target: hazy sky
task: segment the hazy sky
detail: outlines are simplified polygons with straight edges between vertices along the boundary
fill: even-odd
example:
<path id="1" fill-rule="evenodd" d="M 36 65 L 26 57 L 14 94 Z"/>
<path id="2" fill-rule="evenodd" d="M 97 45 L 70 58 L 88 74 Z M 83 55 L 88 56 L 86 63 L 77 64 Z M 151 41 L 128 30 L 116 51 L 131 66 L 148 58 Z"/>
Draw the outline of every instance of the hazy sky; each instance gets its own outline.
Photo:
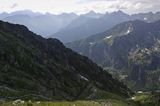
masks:
<path id="1" fill-rule="evenodd" d="M 57 13 L 68 12 L 83 13 L 87 12 L 91 10 L 95 10 L 94 11 L 103 13 L 107 11 L 110 12 L 118 10 L 124 10 L 122 11 L 132 14 L 130 13 L 146 12 L 151 11 L 155 12 L 156 11 L 160 11 L 160 0 L 0 0 L 0 12 L 10 12 L 18 10 L 23 10 L 27 9 L 31 10 L 35 12 L 39 12 L 46 13 L 44 12 Z"/>

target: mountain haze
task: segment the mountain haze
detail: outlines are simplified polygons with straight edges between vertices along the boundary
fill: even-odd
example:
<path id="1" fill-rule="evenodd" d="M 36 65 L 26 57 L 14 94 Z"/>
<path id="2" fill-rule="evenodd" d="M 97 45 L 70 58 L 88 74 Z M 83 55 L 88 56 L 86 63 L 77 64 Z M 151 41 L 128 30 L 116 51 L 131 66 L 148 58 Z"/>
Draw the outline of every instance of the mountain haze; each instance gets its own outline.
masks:
<path id="1" fill-rule="evenodd" d="M 65 28 L 64 28 L 56 33 L 51 37 L 54 37 L 59 39 L 64 43 L 73 41 L 88 37 L 88 36 L 93 34 L 102 32 L 106 30 L 119 23 L 126 21 L 130 19 L 130 16 L 120 11 L 112 13 L 108 14 L 109 13 L 105 14 L 99 18 L 98 19 L 94 18 L 87 17 L 83 16 L 81 16 L 78 18 L 72 21 L 72 23 L 71 23 Z"/>
<path id="2" fill-rule="evenodd" d="M 94 34 L 103 32 L 108 29 L 109 29 L 115 25 L 126 21 L 133 20 L 139 20 L 144 21 L 149 23 L 152 22 L 158 21 L 160 18 L 159 19 L 160 14 L 159 12 L 155 13 L 150 12 L 148 13 L 142 13 L 130 15 L 127 14 L 122 11 L 118 11 L 111 13 L 107 13 L 98 18 L 88 17 L 87 18 L 87 14 L 82 17 L 83 16 L 81 16 L 74 20 L 67 26 L 54 34 L 50 37 L 55 37 L 59 39 L 63 42 L 66 43 L 81 39 L 82 39 Z M 92 14 L 94 13 L 92 12 L 91 12 Z"/>
<path id="3" fill-rule="evenodd" d="M 122 11 L 118 11 L 110 13 L 100 14 L 102 13 L 97 13 L 93 11 L 91 11 L 85 14 L 77 15 L 73 13 L 64 13 L 57 15 L 48 13 L 44 14 L 36 12 L 33 12 L 29 10 L 25 10 L 23 11 L 17 11 L 10 13 L 5 13 L 5 12 L 0 14 L 0 18 L 1 20 L 17 24 L 21 24 L 26 26 L 32 31 L 37 34 L 39 34 L 43 36 L 43 37 L 47 37 L 56 38 L 60 40 L 64 43 L 70 42 L 84 38 L 85 38 L 93 34 L 99 33 L 111 28 L 115 25 L 125 21 L 134 20 L 141 20 L 147 22 L 151 22 L 158 21 L 160 18 L 159 19 L 160 13 L 158 12 L 154 13 L 150 12 L 146 13 L 142 13 L 130 15 L 127 14 Z"/>
<path id="4" fill-rule="evenodd" d="M 66 26 L 73 20 L 77 17 L 77 15 L 73 13 L 69 14 L 65 13 L 58 15 L 56 15 L 48 13 L 45 14 L 35 13 L 31 11 L 16 11 L 18 12 L 9 13 L 11 14 L 4 13 L 0 14 L 0 19 L 4 21 L 13 23 L 17 24 L 21 24 L 26 26 L 32 31 L 36 33 L 44 36 L 45 37 L 49 37 L 47 36 L 51 35 L 56 32 L 62 28 Z"/>

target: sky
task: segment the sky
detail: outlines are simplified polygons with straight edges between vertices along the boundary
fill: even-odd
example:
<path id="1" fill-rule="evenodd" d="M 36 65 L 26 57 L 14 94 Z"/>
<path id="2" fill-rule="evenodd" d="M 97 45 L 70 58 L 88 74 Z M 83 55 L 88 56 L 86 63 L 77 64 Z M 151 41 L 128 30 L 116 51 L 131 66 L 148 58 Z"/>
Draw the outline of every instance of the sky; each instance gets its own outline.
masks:
<path id="1" fill-rule="evenodd" d="M 160 11 L 160 0 L 1 0 L 0 3 L 0 13 L 5 12 L 10 12 L 22 10 L 31 10 L 35 12 L 37 12 L 46 13 L 46 12 L 58 14 L 66 12 L 66 13 L 70 13 L 73 12 L 79 14 L 87 13 L 88 12 L 92 10 L 96 12 L 103 13 L 107 12 L 111 12 L 119 10 L 121 10 L 129 14 L 137 13 L 142 12 L 148 12 L 150 11 L 155 12 Z"/>

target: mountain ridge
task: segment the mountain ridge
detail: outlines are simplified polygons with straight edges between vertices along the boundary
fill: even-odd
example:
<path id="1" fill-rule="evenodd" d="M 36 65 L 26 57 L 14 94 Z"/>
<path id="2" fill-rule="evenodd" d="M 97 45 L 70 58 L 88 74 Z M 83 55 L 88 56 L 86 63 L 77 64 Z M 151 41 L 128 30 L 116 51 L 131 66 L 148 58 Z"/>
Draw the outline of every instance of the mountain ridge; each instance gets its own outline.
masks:
<path id="1" fill-rule="evenodd" d="M 25 99 L 34 99 L 39 100 L 43 99 L 52 100 L 69 100 L 86 99 L 90 99 L 95 97 L 90 97 L 91 94 L 95 94 L 101 91 L 106 92 L 110 92 L 114 94 L 119 95 L 123 97 L 127 97 L 133 94 L 125 85 L 117 80 L 112 78 L 112 76 L 105 71 L 90 60 L 86 57 L 80 55 L 70 49 L 66 48 L 59 40 L 51 38 L 47 39 L 35 34 L 22 25 L 8 23 L 0 21 L 0 69 L 1 67 L 0 74 L 0 86 L 1 99 L 16 99 L 25 96 L 24 100 Z"/>
<path id="2" fill-rule="evenodd" d="M 81 19 L 80 17 L 75 20 L 72 21 L 72 23 L 65 27 L 61 30 L 52 35 L 51 37 L 54 37 L 59 39 L 63 42 L 66 43 L 81 39 L 89 37 L 91 35 L 100 33 L 106 31 L 106 30 L 111 28 L 117 24 L 119 24 L 126 21 L 139 20 L 149 23 L 157 21 L 160 19 L 159 16 L 160 15 L 159 12 L 155 13 L 150 12 L 148 13 L 142 13 L 129 15 L 125 13 L 122 11 L 118 11 L 111 13 L 107 13 L 100 17 L 101 18 L 95 19 L 96 18 L 92 19 L 86 20 L 86 22 L 81 23 Z M 73 27 L 75 24 L 79 26 Z M 79 24 L 76 23 L 79 22 Z"/>
<path id="3" fill-rule="evenodd" d="M 2 13 L 0 14 L 0 18 L 1 20 L 17 24 L 22 24 L 26 26 L 32 31 L 38 34 L 43 35 L 43 37 L 50 38 L 48 37 L 56 38 L 60 39 L 63 43 L 68 43 L 68 42 L 85 38 L 93 34 L 99 33 L 111 28 L 115 25 L 125 21 L 134 20 L 139 19 L 137 20 L 142 20 L 146 22 L 153 22 L 159 20 L 159 16 L 160 16 L 159 12 L 153 13 L 154 12 L 145 13 L 141 13 L 129 15 L 125 13 L 122 11 L 116 11 L 112 13 L 105 13 L 103 14 L 92 11 L 89 12 L 84 14 L 78 15 L 74 13 L 64 13 L 60 14 L 46 13 L 45 14 L 39 13 L 35 13 L 29 10 L 26 10 L 22 11 L 18 11 L 10 13 Z M 26 17 L 23 16 L 27 15 L 26 16 Z"/>
<path id="4" fill-rule="evenodd" d="M 102 33 L 93 35 L 85 39 L 84 39 L 66 44 L 68 46 L 67 47 L 71 48 L 76 51 L 82 55 L 88 56 L 91 59 L 98 64 L 103 67 L 109 67 L 114 68 L 120 70 L 124 70 L 126 74 L 130 76 L 128 73 L 130 73 L 133 79 L 133 81 L 136 80 L 137 82 L 137 86 L 132 88 L 134 88 L 137 90 L 147 90 L 143 87 L 148 83 L 144 80 L 150 80 L 146 77 L 150 71 L 154 71 L 159 69 L 159 67 L 155 64 L 159 63 L 159 52 L 152 53 L 152 48 L 159 48 L 155 45 L 159 42 L 160 36 L 159 37 L 160 31 L 160 21 L 159 21 L 152 23 L 148 23 L 141 21 L 137 20 L 135 21 L 130 21 L 119 24 L 112 28 Z M 151 61 L 151 62 L 145 65 L 140 64 L 138 65 L 134 65 L 138 61 L 131 61 L 130 58 L 133 54 L 135 57 L 142 56 L 147 57 L 143 59 L 139 59 L 139 61 L 143 62 L 147 61 Z M 140 49 L 140 50 L 144 50 L 146 49 L 150 51 L 151 53 L 148 57 L 147 54 L 139 52 L 135 52 Z M 136 76 L 141 76 L 139 80 L 138 80 Z M 145 81 L 144 82 L 140 84 L 141 81 Z M 146 88 L 149 89 L 153 89 L 151 88 Z M 143 83 L 143 86 L 139 86 L 142 85 Z M 159 87 L 158 85 L 157 90 Z M 156 55 L 157 59 L 155 57 Z M 145 66 L 148 65 L 148 69 L 147 66 Z"/>

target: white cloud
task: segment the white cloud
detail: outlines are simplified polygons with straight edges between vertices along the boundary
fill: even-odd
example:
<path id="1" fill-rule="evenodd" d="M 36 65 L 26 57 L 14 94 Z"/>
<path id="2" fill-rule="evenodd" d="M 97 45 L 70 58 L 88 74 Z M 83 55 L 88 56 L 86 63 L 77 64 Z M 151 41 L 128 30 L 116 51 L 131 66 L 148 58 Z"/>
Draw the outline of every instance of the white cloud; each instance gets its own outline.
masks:
<path id="1" fill-rule="evenodd" d="M 0 12 L 4 12 L 4 11 L 8 12 L 12 12 L 12 11 L 29 9 L 36 12 L 44 12 L 42 13 L 49 12 L 53 13 L 70 12 L 83 13 L 93 10 L 97 12 L 104 12 L 109 11 L 109 12 L 117 10 L 122 10 L 128 13 L 146 12 L 149 11 L 159 11 L 160 9 L 160 0 L 152 1 L 154 0 L 1 0 L 0 7 L 1 8 Z"/>

